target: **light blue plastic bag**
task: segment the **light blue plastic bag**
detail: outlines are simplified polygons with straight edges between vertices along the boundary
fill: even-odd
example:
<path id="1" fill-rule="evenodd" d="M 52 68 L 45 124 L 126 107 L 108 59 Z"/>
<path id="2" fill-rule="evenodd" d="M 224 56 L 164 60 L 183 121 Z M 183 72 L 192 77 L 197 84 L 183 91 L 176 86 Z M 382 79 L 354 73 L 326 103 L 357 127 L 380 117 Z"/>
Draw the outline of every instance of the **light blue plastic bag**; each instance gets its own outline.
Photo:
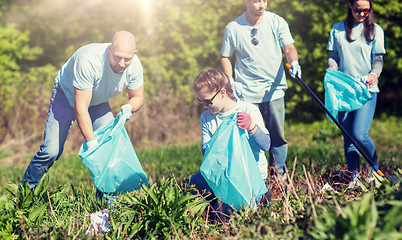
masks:
<path id="1" fill-rule="evenodd" d="M 345 73 L 328 68 L 324 77 L 325 97 L 325 106 L 334 117 L 334 118 L 338 119 L 338 111 L 351 111 L 356 110 L 362 107 L 366 102 L 372 98 L 371 94 L 368 89 L 366 85 L 357 79 Z M 333 123 L 331 119 L 327 116 L 331 121 Z"/>
<path id="2" fill-rule="evenodd" d="M 221 124 L 208 143 L 206 149 L 202 164 L 200 168 L 200 172 L 214 193 L 220 200 L 238 210 L 245 204 L 251 208 L 256 210 L 256 200 L 268 191 L 262 177 L 246 135 L 246 131 L 238 127 L 236 122 L 237 118 L 235 113 L 229 117 Z"/>
<path id="3" fill-rule="evenodd" d="M 79 155 L 82 159 L 84 164 L 90 171 L 96 188 L 102 192 L 107 194 L 118 195 L 125 192 L 129 192 L 141 188 L 142 183 L 149 185 L 148 180 L 144 172 L 124 126 L 126 120 L 120 112 L 115 118 L 115 119 L 95 131 L 95 136 L 99 144 L 97 147 L 91 148 L 88 150 L 85 144 L 82 145 L 79 151 Z"/>

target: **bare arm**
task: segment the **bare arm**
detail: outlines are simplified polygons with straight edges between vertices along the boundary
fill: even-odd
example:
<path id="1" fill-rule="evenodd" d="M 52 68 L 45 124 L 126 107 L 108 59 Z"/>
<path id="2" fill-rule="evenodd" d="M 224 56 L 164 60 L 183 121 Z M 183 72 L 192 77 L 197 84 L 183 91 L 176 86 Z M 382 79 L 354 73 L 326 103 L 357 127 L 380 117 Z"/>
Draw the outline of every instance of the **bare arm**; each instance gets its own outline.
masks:
<path id="1" fill-rule="evenodd" d="M 228 77 L 232 77 L 233 72 L 233 68 L 230 60 L 228 57 L 221 57 L 221 64 L 223 71 Z"/>
<path id="2" fill-rule="evenodd" d="M 85 139 L 85 141 L 88 141 L 96 137 L 95 136 L 93 130 L 92 121 L 89 114 L 88 109 L 92 96 L 92 91 L 87 91 L 74 88 L 74 109 L 77 122 L 80 129 Z"/>
<path id="3" fill-rule="evenodd" d="M 282 47 L 283 52 L 285 53 L 286 57 L 288 63 L 292 63 L 294 61 L 298 61 L 298 54 L 296 49 L 293 43 Z"/>
<path id="4" fill-rule="evenodd" d="M 142 86 L 138 89 L 127 89 L 128 97 L 129 98 L 128 105 L 129 103 L 132 107 L 132 110 L 130 111 L 134 112 L 138 111 L 142 106 L 144 102 L 144 86 Z"/>

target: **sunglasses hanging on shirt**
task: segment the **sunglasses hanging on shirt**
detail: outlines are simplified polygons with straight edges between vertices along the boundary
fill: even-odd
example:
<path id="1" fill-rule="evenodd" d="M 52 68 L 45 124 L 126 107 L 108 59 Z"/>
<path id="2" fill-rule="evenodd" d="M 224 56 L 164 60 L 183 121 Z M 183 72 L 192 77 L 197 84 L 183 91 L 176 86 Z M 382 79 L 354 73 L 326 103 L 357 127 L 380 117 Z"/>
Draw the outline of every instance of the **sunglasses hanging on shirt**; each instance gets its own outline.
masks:
<path id="1" fill-rule="evenodd" d="M 254 27 L 251 31 L 251 42 L 254 46 L 258 45 L 259 42 L 257 38 L 256 39 L 257 29 L 255 28 Z"/>

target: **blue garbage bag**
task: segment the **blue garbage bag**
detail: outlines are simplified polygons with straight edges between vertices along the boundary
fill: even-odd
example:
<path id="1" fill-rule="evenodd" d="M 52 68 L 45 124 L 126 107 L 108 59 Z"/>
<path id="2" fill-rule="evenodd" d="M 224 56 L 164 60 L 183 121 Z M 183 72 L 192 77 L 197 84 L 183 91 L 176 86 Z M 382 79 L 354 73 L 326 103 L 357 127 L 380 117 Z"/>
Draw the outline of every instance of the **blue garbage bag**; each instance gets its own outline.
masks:
<path id="1" fill-rule="evenodd" d="M 324 77 L 325 97 L 325 106 L 334 117 L 336 119 L 338 119 L 338 111 L 351 111 L 356 110 L 362 107 L 366 102 L 372 98 L 371 94 L 368 89 L 366 85 L 358 79 L 351 76 L 340 71 L 328 68 Z M 333 123 L 329 116 L 326 117 Z"/>
<path id="2" fill-rule="evenodd" d="M 126 120 L 120 112 L 115 118 L 106 125 L 101 127 L 95 131 L 95 136 L 99 144 L 99 146 L 87 149 L 86 143 L 82 145 L 79 151 L 79 155 L 82 159 L 84 164 L 90 171 L 96 188 L 102 192 L 108 194 L 115 196 L 125 192 L 129 192 L 141 188 L 142 184 L 150 185 L 144 172 L 124 126 Z"/>
<path id="3" fill-rule="evenodd" d="M 233 114 L 226 119 L 219 127 L 210 140 L 207 145 L 200 171 L 202 175 L 215 195 L 220 200 L 238 210 L 245 204 L 251 208 L 256 210 L 256 200 L 259 199 L 268 191 L 262 177 L 244 129 L 239 128 L 236 123 L 237 119 L 237 115 Z"/>

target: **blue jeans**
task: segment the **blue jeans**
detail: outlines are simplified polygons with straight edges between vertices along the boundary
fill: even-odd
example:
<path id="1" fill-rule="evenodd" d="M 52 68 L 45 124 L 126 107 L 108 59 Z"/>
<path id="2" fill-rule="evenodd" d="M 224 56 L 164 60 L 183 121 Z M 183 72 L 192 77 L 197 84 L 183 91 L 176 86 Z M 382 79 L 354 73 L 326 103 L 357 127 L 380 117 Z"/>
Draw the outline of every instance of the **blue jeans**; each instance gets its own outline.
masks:
<path id="1" fill-rule="evenodd" d="M 46 124 L 43 142 L 27 168 L 22 181 L 28 181 L 31 189 L 34 188 L 42 177 L 62 154 L 65 142 L 71 126 L 75 120 L 74 108 L 70 106 L 69 102 L 63 92 L 55 87 L 52 92 Z M 106 124 L 114 118 L 108 103 L 107 102 L 89 108 L 88 110 L 91 117 L 94 130 Z"/>
<path id="2" fill-rule="evenodd" d="M 200 172 L 196 172 L 190 179 L 189 184 L 194 186 L 199 192 L 206 200 L 211 200 L 215 198 L 215 195 L 214 195 L 212 190 Z"/>
<path id="3" fill-rule="evenodd" d="M 357 143 L 361 146 L 361 150 L 365 152 L 370 158 L 373 163 L 377 165 L 378 158 L 376 152 L 374 143 L 372 139 L 368 135 L 372 120 L 374 116 L 377 100 L 377 93 L 371 93 L 372 98 L 359 109 L 354 111 L 348 112 L 344 111 L 338 113 L 339 122 Z M 344 147 L 346 162 L 347 160 L 348 170 L 351 172 L 355 170 L 359 171 L 360 167 L 359 158 L 359 152 L 349 139 L 344 135 Z"/>
<path id="4" fill-rule="evenodd" d="M 229 217 L 233 211 L 233 208 L 232 208 L 228 205 L 217 199 L 212 190 L 200 172 L 198 172 L 191 176 L 189 183 L 190 186 L 193 185 L 197 191 L 194 191 L 193 194 L 199 194 L 203 196 L 206 200 L 211 201 L 210 205 L 212 208 L 211 212 L 210 210 L 210 215 L 212 219 L 225 218 L 224 216 Z"/>
<path id="5" fill-rule="evenodd" d="M 285 168 L 287 161 L 287 156 L 288 144 L 284 136 L 285 107 L 284 98 L 281 98 L 276 100 L 265 102 L 259 104 L 259 108 L 265 123 L 265 125 L 268 130 L 270 134 L 271 140 L 271 145 L 269 151 L 269 162 L 270 166 L 275 165 L 275 166 L 280 174 L 285 173 Z"/>
<path id="6" fill-rule="evenodd" d="M 224 218 L 230 216 L 234 210 L 232 207 L 224 203 L 218 199 L 213 200 L 215 196 L 212 189 L 211 189 L 206 181 L 200 172 L 197 172 L 190 178 L 189 185 L 194 185 L 194 186 L 197 190 L 198 191 L 194 193 L 196 194 L 201 194 L 207 201 L 214 200 L 210 203 L 213 209 L 211 213 L 212 218 Z M 260 204 L 266 204 L 270 202 L 271 200 L 271 192 L 268 184 L 266 182 L 266 186 L 268 190 L 268 191 L 262 198 L 259 203 Z"/>

